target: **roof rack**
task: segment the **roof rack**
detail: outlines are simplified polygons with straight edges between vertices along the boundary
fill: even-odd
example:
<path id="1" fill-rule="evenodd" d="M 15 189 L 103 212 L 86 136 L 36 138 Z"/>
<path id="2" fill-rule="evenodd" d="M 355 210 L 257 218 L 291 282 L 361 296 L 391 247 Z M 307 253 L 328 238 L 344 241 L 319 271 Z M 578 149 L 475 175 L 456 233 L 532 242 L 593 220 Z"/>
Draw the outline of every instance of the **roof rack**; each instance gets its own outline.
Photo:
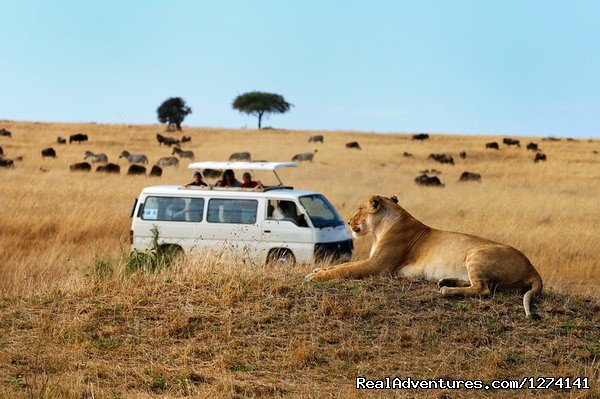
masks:
<path id="1" fill-rule="evenodd" d="M 288 188 L 283 183 L 277 174 L 275 170 L 287 167 L 297 167 L 297 162 L 224 162 L 206 161 L 204 162 L 193 162 L 188 165 L 188 169 L 198 169 L 204 181 L 207 181 L 202 171 L 205 169 L 217 169 L 224 170 L 228 169 L 235 170 L 272 170 L 279 183 L 278 188 Z M 209 189 L 213 189 L 213 186 L 209 185 Z M 270 187 L 269 187 L 271 189 L 275 189 Z"/>

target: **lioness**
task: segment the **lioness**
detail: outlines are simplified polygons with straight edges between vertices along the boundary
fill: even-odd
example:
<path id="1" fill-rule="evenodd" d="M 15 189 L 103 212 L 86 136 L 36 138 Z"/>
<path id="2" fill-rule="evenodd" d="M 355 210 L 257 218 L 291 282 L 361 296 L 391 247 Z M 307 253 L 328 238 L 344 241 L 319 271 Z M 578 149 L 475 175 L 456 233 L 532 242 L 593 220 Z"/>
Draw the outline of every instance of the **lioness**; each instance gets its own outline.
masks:
<path id="1" fill-rule="evenodd" d="M 326 269 L 316 269 L 306 277 L 306 281 L 317 280 L 327 280 L 340 277 L 359 278 L 375 275 L 394 275 L 408 277 L 420 277 L 430 281 L 438 281 L 439 292 L 445 296 L 461 295 L 466 296 L 489 295 L 490 287 L 511 288 L 531 287 L 524 295 L 523 304 L 527 318 L 532 316 L 530 308 L 532 298 L 540 294 L 543 286 L 541 277 L 524 254 L 512 247 L 471 235 L 438 230 L 424 225 L 399 206 L 396 197 L 389 198 L 375 195 L 359 207 L 358 211 L 348 222 L 355 238 L 371 233 L 375 236 L 369 259 L 346 263 Z"/>

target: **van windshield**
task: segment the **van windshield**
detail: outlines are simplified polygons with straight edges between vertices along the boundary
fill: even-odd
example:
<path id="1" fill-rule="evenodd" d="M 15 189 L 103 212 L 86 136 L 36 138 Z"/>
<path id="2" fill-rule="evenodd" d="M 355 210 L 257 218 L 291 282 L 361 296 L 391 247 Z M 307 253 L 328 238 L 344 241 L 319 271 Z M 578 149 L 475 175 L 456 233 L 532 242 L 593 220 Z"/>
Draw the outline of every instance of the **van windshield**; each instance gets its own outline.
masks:
<path id="1" fill-rule="evenodd" d="M 299 198 L 300 202 L 305 209 L 315 228 L 333 227 L 343 225 L 343 221 L 333 206 L 323 195 L 317 194 L 313 195 L 303 196 Z"/>

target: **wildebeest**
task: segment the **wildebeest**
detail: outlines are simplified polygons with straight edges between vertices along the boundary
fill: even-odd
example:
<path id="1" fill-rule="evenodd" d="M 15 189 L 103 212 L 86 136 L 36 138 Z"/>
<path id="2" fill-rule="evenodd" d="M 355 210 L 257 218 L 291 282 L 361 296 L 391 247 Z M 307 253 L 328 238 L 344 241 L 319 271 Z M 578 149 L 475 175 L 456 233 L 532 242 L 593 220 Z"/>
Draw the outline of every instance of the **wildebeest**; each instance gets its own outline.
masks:
<path id="1" fill-rule="evenodd" d="M 418 140 L 423 141 L 430 138 L 429 135 L 430 134 L 421 133 L 419 134 L 413 134 L 412 139 L 413 140 Z"/>
<path id="2" fill-rule="evenodd" d="M 459 155 L 462 159 L 466 159 L 467 155 L 466 151 L 461 151 L 459 154 Z"/>
<path id="3" fill-rule="evenodd" d="M 112 163 L 108 163 L 108 164 L 96 167 L 96 172 L 113 173 L 120 173 L 120 166 L 116 164 Z"/>
<path id="4" fill-rule="evenodd" d="M 180 149 L 182 148 L 176 147 L 174 149 L 173 147 L 172 155 L 176 155 L 175 154 L 179 155 L 180 158 L 189 158 L 193 160 L 194 158 L 194 152 L 190 150 L 186 151 Z"/>
<path id="5" fill-rule="evenodd" d="M 221 170 L 211 169 L 204 169 L 202 172 L 203 176 L 207 178 L 220 178 L 222 174 L 222 172 Z"/>
<path id="6" fill-rule="evenodd" d="M 147 164 L 148 162 L 148 158 L 143 154 L 131 154 L 127 151 L 125 150 L 120 154 L 119 158 L 126 158 L 129 162 L 130 163 L 140 163 Z"/>
<path id="7" fill-rule="evenodd" d="M 412 153 L 406 152 L 404 152 L 403 155 L 403 157 L 413 157 Z"/>
<path id="8" fill-rule="evenodd" d="M 537 151 L 538 149 L 538 144 L 531 142 L 527 144 L 526 147 L 527 150 Z"/>
<path id="9" fill-rule="evenodd" d="M 459 181 L 476 181 L 481 182 L 481 175 L 477 173 L 474 173 L 466 171 L 462 173 L 459 179 Z"/>
<path id="10" fill-rule="evenodd" d="M 324 143 L 324 136 L 322 135 L 314 135 L 309 138 L 308 142 L 319 142 Z"/>
<path id="11" fill-rule="evenodd" d="M 97 154 L 95 154 L 89 151 L 85 151 L 84 156 L 84 160 L 91 159 L 89 160 L 93 163 L 104 163 L 108 162 L 108 160 L 106 154 L 101 153 Z"/>
<path id="12" fill-rule="evenodd" d="M 360 150 L 361 148 L 358 142 L 354 141 L 345 144 L 345 147 L 351 149 L 358 149 Z"/>
<path id="13" fill-rule="evenodd" d="M 499 144 L 496 142 L 489 142 L 485 144 L 485 148 L 488 149 L 494 149 L 499 150 Z"/>
<path id="14" fill-rule="evenodd" d="M 442 174 L 442 172 L 438 170 L 434 169 L 428 169 L 420 171 L 419 172 L 419 173 L 424 174 Z"/>
<path id="15" fill-rule="evenodd" d="M 503 138 L 503 144 L 504 144 L 510 147 L 510 146 L 515 145 L 518 147 L 520 147 L 520 141 L 516 139 L 508 138 Z"/>
<path id="16" fill-rule="evenodd" d="M 81 162 L 79 163 L 71 164 L 69 168 L 71 172 L 80 171 L 84 171 L 88 172 L 91 171 L 91 165 L 87 162 Z"/>
<path id="17" fill-rule="evenodd" d="M 176 145 L 180 145 L 180 140 L 175 138 L 162 136 L 161 134 L 157 134 L 156 137 L 160 145 L 164 144 L 168 146 Z"/>
<path id="18" fill-rule="evenodd" d="M 291 161 L 296 161 L 300 162 L 303 161 L 307 161 L 312 162 L 314 155 L 317 151 L 318 150 L 314 150 L 314 152 L 309 152 L 301 153 L 297 154 L 292 157 Z"/>
<path id="19" fill-rule="evenodd" d="M 67 142 L 66 138 L 59 136 L 58 136 L 56 140 L 57 144 L 67 144 Z"/>
<path id="20" fill-rule="evenodd" d="M 238 153 L 234 153 L 230 155 L 228 160 L 231 161 L 250 161 L 251 159 L 251 154 L 248 152 L 240 152 Z"/>
<path id="21" fill-rule="evenodd" d="M 83 141 L 88 141 L 88 138 L 87 134 L 83 134 L 80 133 L 72 135 L 69 138 L 69 144 L 75 141 L 79 143 L 79 144 Z"/>
<path id="22" fill-rule="evenodd" d="M 174 166 L 178 167 L 179 165 L 179 159 L 171 156 L 172 157 L 165 157 L 161 158 L 157 161 L 157 165 L 162 166 Z"/>
<path id="23" fill-rule="evenodd" d="M 183 135 L 181 139 L 181 143 L 190 142 L 191 142 L 191 137 L 186 135 Z"/>
<path id="24" fill-rule="evenodd" d="M 56 157 L 56 153 L 54 149 L 50 147 L 48 148 L 46 148 L 41 151 L 42 157 L 50 157 L 54 158 Z"/>
<path id="25" fill-rule="evenodd" d="M 0 158 L 0 167 L 7 168 L 13 168 L 14 166 L 14 160 L 1 157 Z"/>
<path id="26" fill-rule="evenodd" d="M 545 154 L 541 153 L 537 152 L 534 159 L 534 162 L 545 161 L 547 160 L 547 158 Z"/>
<path id="27" fill-rule="evenodd" d="M 430 186 L 444 186 L 444 185 L 437 176 L 434 176 L 430 177 L 424 174 L 415 178 L 415 184 L 419 185 Z"/>
<path id="28" fill-rule="evenodd" d="M 0 136 L 8 137 L 12 137 L 11 132 L 3 128 L 1 129 L 0 130 Z"/>
<path id="29" fill-rule="evenodd" d="M 428 159 L 433 159 L 438 162 L 444 164 L 444 163 L 448 163 L 454 165 L 454 158 L 445 154 L 435 154 L 433 153 L 429 155 Z"/>
<path id="30" fill-rule="evenodd" d="M 162 176 L 162 168 L 156 165 L 154 165 L 151 170 L 149 174 L 149 176 L 160 177 Z"/>
<path id="31" fill-rule="evenodd" d="M 144 166 L 138 165 L 132 164 L 134 165 L 130 165 L 127 172 L 128 175 L 145 175 L 146 171 L 146 169 Z"/>

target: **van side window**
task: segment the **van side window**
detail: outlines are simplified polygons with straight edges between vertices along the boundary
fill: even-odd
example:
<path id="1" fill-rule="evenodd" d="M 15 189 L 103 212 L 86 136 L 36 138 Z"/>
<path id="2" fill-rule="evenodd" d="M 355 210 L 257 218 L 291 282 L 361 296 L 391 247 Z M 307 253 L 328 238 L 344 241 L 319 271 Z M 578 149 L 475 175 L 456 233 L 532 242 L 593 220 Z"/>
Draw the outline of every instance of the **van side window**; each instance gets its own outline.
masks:
<path id="1" fill-rule="evenodd" d="M 144 206 L 142 216 L 142 220 L 170 221 L 193 222 L 199 222 L 202 220 L 204 205 L 204 198 L 161 197 L 147 197 Z"/>
<path id="2" fill-rule="evenodd" d="M 296 204 L 292 201 L 280 200 L 276 200 L 272 199 L 268 201 L 267 216 L 267 220 L 284 220 L 291 221 L 295 223 L 298 217 L 299 213 Z"/>
<path id="3" fill-rule="evenodd" d="M 258 201 L 254 200 L 239 199 L 210 199 L 208 207 L 207 221 L 213 223 L 224 223 L 247 224 L 252 224 L 256 223 Z"/>

